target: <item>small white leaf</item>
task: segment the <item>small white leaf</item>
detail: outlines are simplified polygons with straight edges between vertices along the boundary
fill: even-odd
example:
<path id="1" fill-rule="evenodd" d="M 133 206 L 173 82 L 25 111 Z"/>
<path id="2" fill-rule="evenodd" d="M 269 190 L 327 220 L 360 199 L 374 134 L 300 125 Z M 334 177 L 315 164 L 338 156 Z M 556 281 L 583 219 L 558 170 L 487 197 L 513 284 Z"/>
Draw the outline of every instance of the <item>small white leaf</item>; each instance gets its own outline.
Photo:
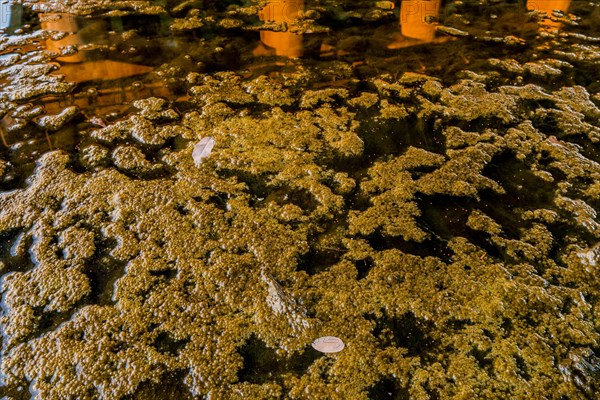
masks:
<path id="1" fill-rule="evenodd" d="M 214 138 L 208 136 L 201 139 L 195 146 L 192 155 L 195 163 L 198 168 L 201 164 L 203 159 L 208 157 L 210 155 L 215 144 Z"/>

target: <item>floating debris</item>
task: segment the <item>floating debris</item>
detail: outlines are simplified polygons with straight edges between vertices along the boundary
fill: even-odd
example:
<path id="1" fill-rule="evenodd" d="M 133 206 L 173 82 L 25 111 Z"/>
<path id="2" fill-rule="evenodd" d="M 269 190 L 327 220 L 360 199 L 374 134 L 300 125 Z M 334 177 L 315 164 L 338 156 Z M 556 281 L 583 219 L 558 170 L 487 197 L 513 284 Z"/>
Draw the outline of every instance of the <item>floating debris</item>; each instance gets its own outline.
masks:
<path id="1" fill-rule="evenodd" d="M 275 314 L 282 314 L 287 316 L 289 324 L 295 332 L 299 332 L 309 327 L 309 323 L 306 317 L 306 310 L 300 305 L 298 303 L 295 298 L 285 293 L 283 289 L 272 276 L 263 271 L 262 276 L 263 281 L 267 283 L 268 289 L 267 302 L 269 306 Z"/>
<path id="2" fill-rule="evenodd" d="M 344 342 L 339 338 L 332 336 L 325 336 L 319 338 L 312 342 L 312 347 L 318 351 L 325 353 L 336 353 L 342 351 L 345 347 Z"/>
<path id="3" fill-rule="evenodd" d="M 457 37 L 469 37 L 470 35 L 469 33 L 452 27 L 441 25 L 443 26 L 437 26 L 436 29 L 437 32 Z"/>
<path id="4" fill-rule="evenodd" d="M 215 140 L 211 137 L 204 137 L 195 145 L 193 151 L 192 156 L 196 165 L 199 167 L 202 162 L 202 160 L 206 158 L 210 155 L 215 144 Z"/>

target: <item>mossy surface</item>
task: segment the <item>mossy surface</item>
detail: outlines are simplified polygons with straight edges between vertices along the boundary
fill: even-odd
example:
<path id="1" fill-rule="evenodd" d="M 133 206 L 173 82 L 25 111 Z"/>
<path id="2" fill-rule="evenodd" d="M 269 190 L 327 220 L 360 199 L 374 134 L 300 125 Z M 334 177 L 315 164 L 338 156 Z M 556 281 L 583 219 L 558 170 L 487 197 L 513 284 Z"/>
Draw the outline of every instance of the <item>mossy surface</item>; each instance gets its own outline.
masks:
<path id="1" fill-rule="evenodd" d="M 172 97 L 145 93 L 115 114 L 93 115 L 89 109 L 71 108 L 42 116 L 36 104 L 74 88 L 51 70 L 53 55 L 41 51 L 3 58 L 1 100 L 9 147 L 0 150 L 0 289 L 2 294 L 0 394 L 9 398 L 76 399 L 359 399 L 592 398 L 600 391 L 600 219 L 600 154 L 597 149 L 600 125 L 597 39 L 584 33 L 599 9 L 574 1 L 580 24 L 567 32 L 531 33 L 541 15 L 522 16 L 514 3 L 492 2 L 495 18 L 528 18 L 522 31 L 510 33 L 505 25 L 486 35 L 486 17 L 470 22 L 449 14 L 444 32 L 464 39 L 423 48 L 436 57 L 464 56 L 464 62 L 445 65 L 414 50 L 357 52 L 356 24 L 375 33 L 373 45 L 395 16 L 392 1 L 362 1 L 352 5 L 324 1 L 310 5 L 289 28 L 306 34 L 307 48 L 317 38 L 336 41 L 350 53 L 332 58 L 310 55 L 295 62 L 274 57 L 247 61 L 243 68 L 224 68 L 230 50 L 223 39 L 265 28 L 256 17 L 261 4 L 206 5 L 205 11 L 195 2 L 129 4 L 115 8 L 112 2 L 43 4 L 82 15 L 171 14 L 171 31 L 222 34 L 199 39 L 198 49 L 213 49 L 209 55 L 192 52 L 163 64 L 142 81 L 169 87 Z M 309 347 L 313 339 L 328 335 L 340 337 L 347 345 L 341 353 L 322 355 Z M 192 158 L 193 144 L 207 135 L 216 141 L 212 154 L 197 167 Z M 14 47 L 47 34 L 27 32 L 9 39 Z M 477 5 L 467 1 L 451 3 L 469 19 Z M 318 34 L 338 26 L 344 34 L 324 39 Z M 107 84 L 76 88 L 88 97 Z M 45 130 L 50 130 L 54 148 L 45 148 Z M 483 43 L 502 49 L 477 54 Z M 578 20 L 574 14 L 560 17 L 564 24 Z M 133 91 L 140 82 L 120 81 Z M 407 68 L 417 59 L 423 68 Z"/>

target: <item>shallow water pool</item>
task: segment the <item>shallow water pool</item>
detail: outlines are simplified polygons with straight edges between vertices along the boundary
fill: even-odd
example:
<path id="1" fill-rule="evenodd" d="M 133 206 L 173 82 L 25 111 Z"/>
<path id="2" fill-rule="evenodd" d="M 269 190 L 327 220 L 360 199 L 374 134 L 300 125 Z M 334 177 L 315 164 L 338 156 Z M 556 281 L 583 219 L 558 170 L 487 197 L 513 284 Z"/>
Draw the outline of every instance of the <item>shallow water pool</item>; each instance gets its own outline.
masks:
<path id="1" fill-rule="evenodd" d="M 600 6 L 596 2 L 559 0 L 268 1 L 21 1 L 1 3 L 0 68 L 0 268 L 1 315 L 0 397 L 11 399 L 409 399 L 517 398 L 592 399 L 600 389 L 600 244 L 600 83 Z M 344 350 L 324 355 L 310 345 L 324 335 L 342 340 Z"/>

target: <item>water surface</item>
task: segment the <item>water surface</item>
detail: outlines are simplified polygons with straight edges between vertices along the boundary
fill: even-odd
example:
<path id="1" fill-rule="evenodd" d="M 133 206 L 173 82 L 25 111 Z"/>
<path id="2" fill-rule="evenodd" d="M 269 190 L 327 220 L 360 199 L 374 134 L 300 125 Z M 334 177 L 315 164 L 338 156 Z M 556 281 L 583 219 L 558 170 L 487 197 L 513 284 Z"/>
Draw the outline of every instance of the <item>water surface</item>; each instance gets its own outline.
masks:
<path id="1" fill-rule="evenodd" d="M 3 2 L 0 47 L 0 268 L 2 289 L 0 395 L 12 399 L 391 399 L 520 398 L 593 399 L 600 388 L 599 306 L 600 168 L 599 6 L 592 2 L 560 0 L 496 1 L 231 1 Z M 309 345 L 320 336 L 337 336 L 346 343 L 343 351 L 325 356 Z M 214 139 L 214 150 L 200 164 L 192 159 L 193 146 L 206 136 Z"/>

